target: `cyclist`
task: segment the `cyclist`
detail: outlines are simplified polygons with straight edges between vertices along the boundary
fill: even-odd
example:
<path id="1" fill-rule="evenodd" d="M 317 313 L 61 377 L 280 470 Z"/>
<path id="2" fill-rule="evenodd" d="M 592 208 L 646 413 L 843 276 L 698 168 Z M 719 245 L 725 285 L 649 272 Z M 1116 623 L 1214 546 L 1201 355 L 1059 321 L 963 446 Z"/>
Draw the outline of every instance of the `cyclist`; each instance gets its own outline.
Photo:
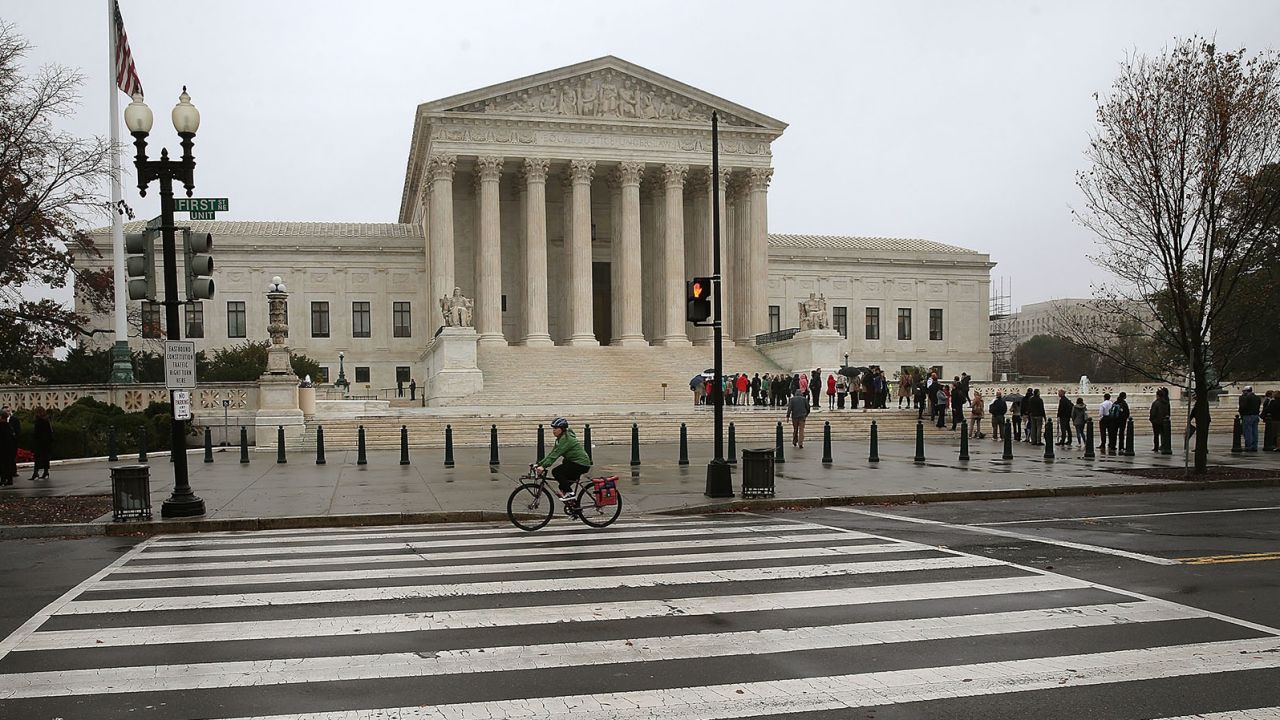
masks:
<path id="1" fill-rule="evenodd" d="M 562 463 L 551 472 L 559 484 L 560 496 L 562 500 L 572 499 L 573 485 L 583 475 L 589 471 L 591 461 L 582 445 L 570 428 L 567 419 L 557 416 L 551 423 L 552 432 L 556 439 L 555 444 L 548 454 L 536 463 L 543 468 L 550 468 L 557 458 L 563 458 Z"/>

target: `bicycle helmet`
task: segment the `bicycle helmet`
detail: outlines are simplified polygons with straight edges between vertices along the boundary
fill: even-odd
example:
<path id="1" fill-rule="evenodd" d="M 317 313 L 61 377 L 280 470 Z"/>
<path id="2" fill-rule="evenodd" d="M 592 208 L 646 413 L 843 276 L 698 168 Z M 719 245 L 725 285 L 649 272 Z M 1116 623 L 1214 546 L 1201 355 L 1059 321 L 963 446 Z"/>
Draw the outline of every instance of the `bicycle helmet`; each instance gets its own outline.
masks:
<path id="1" fill-rule="evenodd" d="M 558 428 L 567 429 L 569 425 L 568 421 L 562 417 L 557 417 L 552 420 L 550 424 L 552 428 Z"/>

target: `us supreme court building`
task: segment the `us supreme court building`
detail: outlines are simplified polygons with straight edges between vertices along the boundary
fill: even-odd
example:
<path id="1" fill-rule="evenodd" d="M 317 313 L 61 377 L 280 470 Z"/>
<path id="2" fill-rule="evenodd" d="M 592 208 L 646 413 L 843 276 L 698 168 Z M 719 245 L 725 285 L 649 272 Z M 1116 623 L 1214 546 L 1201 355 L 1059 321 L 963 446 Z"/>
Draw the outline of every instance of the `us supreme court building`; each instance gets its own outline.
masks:
<path id="1" fill-rule="evenodd" d="M 783 121 L 609 55 L 419 105 L 409 143 L 399 215 L 395 223 L 191 221 L 192 230 L 214 234 L 216 298 L 185 306 L 185 335 L 206 350 L 267 338 L 266 284 L 276 274 L 288 284 L 289 346 L 323 364 L 329 383 L 336 378 L 339 351 L 344 353 L 347 378 L 379 388 L 422 376 L 422 352 L 441 325 L 440 298 L 458 289 L 474 302 L 473 320 L 482 360 L 486 349 L 596 347 L 607 364 L 610 348 L 653 348 L 652 353 L 692 353 L 711 342 L 711 331 L 685 322 L 685 281 L 712 271 L 711 112 L 718 113 L 720 128 L 719 197 L 726 338 L 735 346 L 735 361 L 748 363 L 759 337 L 798 326 L 799 303 L 815 293 L 823 295 L 852 364 L 944 366 L 986 380 L 990 369 L 988 309 L 990 258 L 982 253 L 928 240 L 771 232 L 767 203 L 774 178 L 772 143 L 788 129 Z M 144 304 L 131 346 L 155 350 L 163 313 Z M 96 335 L 87 344 L 108 346 L 113 338 Z M 106 230 L 97 237 L 99 247 L 111 247 Z M 109 314 L 96 323 L 111 328 Z"/>

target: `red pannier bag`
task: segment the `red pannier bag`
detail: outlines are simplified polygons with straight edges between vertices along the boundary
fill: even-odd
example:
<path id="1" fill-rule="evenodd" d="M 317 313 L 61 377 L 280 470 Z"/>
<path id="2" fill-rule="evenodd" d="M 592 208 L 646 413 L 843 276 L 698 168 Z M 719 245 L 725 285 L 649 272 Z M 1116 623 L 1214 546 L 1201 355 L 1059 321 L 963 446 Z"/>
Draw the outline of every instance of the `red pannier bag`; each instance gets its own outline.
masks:
<path id="1" fill-rule="evenodd" d="M 616 486 L 618 478 L 617 476 L 608 476 L 610 477 L 592 478 L 593 490 L 596 500 L 599 505 L 612 505 L 617 504 L 618 500 L 617 490 Z"/>

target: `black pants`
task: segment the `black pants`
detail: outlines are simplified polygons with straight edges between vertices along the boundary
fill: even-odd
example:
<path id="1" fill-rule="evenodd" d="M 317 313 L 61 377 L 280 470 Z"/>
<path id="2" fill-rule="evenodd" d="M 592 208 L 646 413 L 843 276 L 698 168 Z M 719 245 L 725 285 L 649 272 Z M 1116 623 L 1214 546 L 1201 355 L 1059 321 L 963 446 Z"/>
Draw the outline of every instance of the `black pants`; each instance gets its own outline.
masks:
<path id="1" fill-rule="evenodd" d="M 1103 443 L 1112 453 L 1116 450 L 1119 433 L 1119 421 L 1109 418 L 1107 418 L 1103 427 L 1103 434 L 1104 436 Z"/>
<path id="2" fill-rule="evenodd" d="M 1263 436 L 1263 451 L 1277 450 L 1278 435 L 1280 435 L 1280 420 L 1272 420 L 1265 421 Z M 1273 403 L 1278 401 L 1273 400 Z"/>
<path id="3" fill-rule="evenodd" d="M 573 484 L 589 471 L 589 466 L 585 466 L 575 463 L 566 460 L 556 467 L 552 469 L 552 473 L 559 485 L 559 489 L 563 495 L 572 489 Z"/>
<path id="4" fill-rule="evenodd" d="M 956 430 L 957 426 L 963 422 L 963 406 L 956 406 L 952 405 L 952 421 L 951 430 Z"/>
<path id="5" fill-rule="evenodd" d="M 818 386 L 814 384 L 811 384 L 810 389 L 812 404 L 812 408 L 816 409 L 820 407 L 820 403 L 819 399 L 820 395 L 820 390 Z"/>
<path id="6" fill-rule="evenodd" d="M 1064 418 L 1060 416 L 1057 418 L 1058 426 L 1058 444 L 1068 446 L 1072 445 L 1072 429 L 1070 417 Z"/>
<path id="7" fill-rule="evenodd" d="M 1012 416 L 1011 428 L 1012 430 L 1012 436 L 1014 441 L 1021 441 L 1022 437 L 1022 432 L 1023 422 L 1021 416 L 1016 414 Z"/>

